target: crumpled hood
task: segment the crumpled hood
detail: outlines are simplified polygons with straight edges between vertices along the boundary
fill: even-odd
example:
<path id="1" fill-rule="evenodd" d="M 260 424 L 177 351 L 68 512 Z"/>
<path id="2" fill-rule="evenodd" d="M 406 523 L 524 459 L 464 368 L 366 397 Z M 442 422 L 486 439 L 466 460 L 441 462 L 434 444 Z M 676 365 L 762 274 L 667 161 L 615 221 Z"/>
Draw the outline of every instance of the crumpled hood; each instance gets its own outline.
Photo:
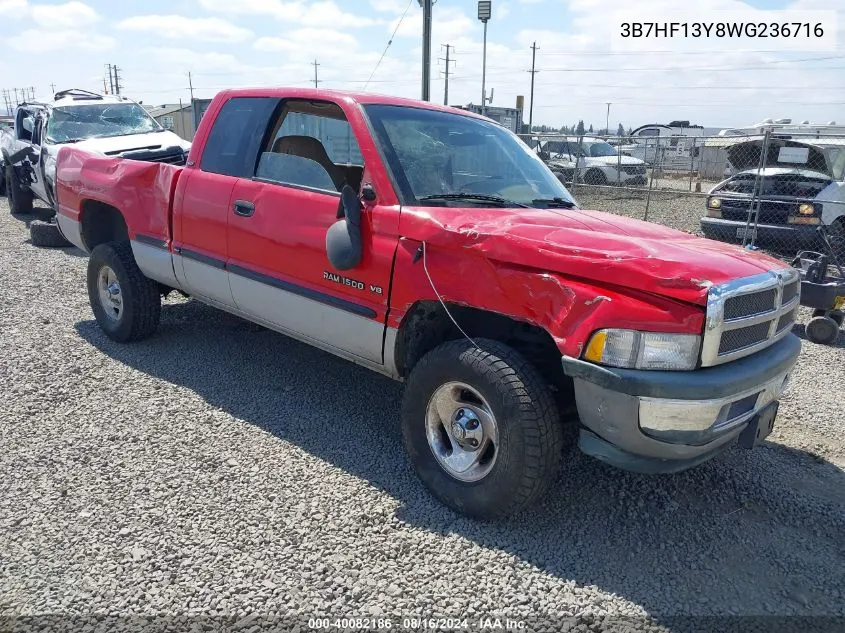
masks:
<path id="1" fill-rule="evenodd" d="M 191 144 L 170 131 L 162 131 L 142 134 L 100 138 L 87 139 L 74 144 L 78 148 L 97 153 L 122 152 L 145 149 L 160 146 L 162 149 L 177 146 L 187 149 Z"/>
<path id="2" fill-rule="evenodd" d="M 436 257 L 436 248 L 465 249 L 489 259 L 615 286 L 627 287 L 704 306 L 708 287 L 727 281 L 785 267 L 779 260 L 735 246 L 702 238 L 662 226 L 604 212 L 573 209 L 477 209 L 438 207 L 403 207 L 399 230 L 403 237 L 426 242 L 432 249 L 429 256 Z"/>

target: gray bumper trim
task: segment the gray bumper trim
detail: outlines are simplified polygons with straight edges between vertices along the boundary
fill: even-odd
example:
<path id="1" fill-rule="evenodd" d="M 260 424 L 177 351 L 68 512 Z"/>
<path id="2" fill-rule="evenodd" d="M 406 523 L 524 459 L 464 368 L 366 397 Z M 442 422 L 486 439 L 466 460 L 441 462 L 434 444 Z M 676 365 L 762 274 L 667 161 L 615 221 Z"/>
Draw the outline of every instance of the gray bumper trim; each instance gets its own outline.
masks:
<path id="1" fill-rule="evenodd" d="M 637 396 L 672 399 L 698 400 L 728 397 L 762 384 L 787 371 L 795 362 L 801 350 L 800 338 L 790 334 L 779 342 L 755 354 L 723 365 L 691 371 L 654 371 L 623 369 L 599 366 L 589 362 L 565 356 L 562 360 L 564 372 L 568 376 L 589 382 L 614 392 Z"/>

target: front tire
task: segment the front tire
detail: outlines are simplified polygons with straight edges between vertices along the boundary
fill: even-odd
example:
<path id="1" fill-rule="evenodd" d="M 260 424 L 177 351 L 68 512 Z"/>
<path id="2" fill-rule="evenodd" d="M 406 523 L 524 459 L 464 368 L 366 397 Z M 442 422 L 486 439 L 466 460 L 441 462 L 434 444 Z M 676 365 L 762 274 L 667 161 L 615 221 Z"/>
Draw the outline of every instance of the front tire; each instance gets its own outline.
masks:
<path id="1" fill-rule="evenodd" d="M 129 242 L 112 242 L 97 246 L 92 252 L 88 263 L 87 282 L 89 298 L 95 318 L 108 337 L 119 342 L 128 342 L 141 340 L 150 336 L 156 331 L 160 319 L 161 299 L 158 284 L 143 275 L 136 263 Z"/>
<path id="2" fill-rule="evenodd" d="M 5 185 L 5 191 L 11 213 L 14 215 L 20 215 L 31 214 L 33 210 L 33 195 L 31 191 L 22 189 L 15 174 L 12 166 L 6 166 L 4 177 Z"/>
<path id="3" fill-rule="evenodd" d="M 419 477 L 433 495 L 450 508 L 474 518 L 487 519 L 512 515 L 530 506 L 545 494 L 553 483 L 560 465 L 563 439 L 562 424 L 552 392 L 538 371 L 513 349 L 496 341 L 479 339 L 480 350 L 465 340 L 447 342 L 427 353 L 411 371 L 403 398 L 402 429 L 405 448 Z"/>
<path id="4" fill-rule="evenodd" d="M 607 178 L 602 170 L 594 168 L 590 168 L 586 173 L 584 177 L 584 183 L 590 185 L 607 185 Z"/>

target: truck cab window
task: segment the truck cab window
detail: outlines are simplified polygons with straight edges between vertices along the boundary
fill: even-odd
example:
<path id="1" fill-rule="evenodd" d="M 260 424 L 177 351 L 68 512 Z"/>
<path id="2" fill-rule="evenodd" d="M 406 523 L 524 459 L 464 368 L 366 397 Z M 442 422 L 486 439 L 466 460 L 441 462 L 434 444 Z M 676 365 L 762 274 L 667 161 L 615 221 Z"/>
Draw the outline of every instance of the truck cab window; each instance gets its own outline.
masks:
<path id="1" fill-rule="evenodd" d="M 282 184 L 338 193 L 346 183 L 357 191 L 360 187 L 363 170 L 363 161 L 359 147 L 351 128 L 340 107 L 334 103 L 306 101 L 287 101 L 273 125 L 260 155 L 255 175 L 259 179 Z"/>
<path id="2" fill-rule="evenodd" d="M 260 97 L 235 97 L 225 103 L 216 118 L 203 152 L 200 167 L 202 171 L 238 177 L 252 177 L 258 152 L 270 119 L 279 102 L 278 98 Z"/>

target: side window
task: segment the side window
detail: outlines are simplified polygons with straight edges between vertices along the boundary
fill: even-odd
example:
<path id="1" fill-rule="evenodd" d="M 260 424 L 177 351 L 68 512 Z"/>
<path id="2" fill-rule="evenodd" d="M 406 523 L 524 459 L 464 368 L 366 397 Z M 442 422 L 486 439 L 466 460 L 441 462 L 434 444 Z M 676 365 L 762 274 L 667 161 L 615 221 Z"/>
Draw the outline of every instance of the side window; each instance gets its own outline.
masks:
<path id="1" fill-rule="evenodd" d="M 279 102 L 278 98 L 260 97 L 235 97 L 226 102 L 217 115 L 203 151 L 200 167 L 202 171 L 239 177 L 252 177 L 258 152 L 270 119 Z"/>
<path id="2" fill-rule="evenodd" d="M 21 140 L 31 141 L 32 139 L 34 128 L 34 117 L 32 113 L 28 112 L 25 112 L 20 115 L 20 125 L 18 129 L 18 138 Z"/>
<path id="3" fill-rule="evenodd" d="M 271 132 L 261 152 L 255 174 L 261 180 L 286 185 L 336 193 L 347 183 L 357 191 L 360 187 L 363 170 L 363 159 L 353 132 L 340 107 L 333 103 L 289 101 L 282 108 L 278 119 L 271 127 Z"/>

